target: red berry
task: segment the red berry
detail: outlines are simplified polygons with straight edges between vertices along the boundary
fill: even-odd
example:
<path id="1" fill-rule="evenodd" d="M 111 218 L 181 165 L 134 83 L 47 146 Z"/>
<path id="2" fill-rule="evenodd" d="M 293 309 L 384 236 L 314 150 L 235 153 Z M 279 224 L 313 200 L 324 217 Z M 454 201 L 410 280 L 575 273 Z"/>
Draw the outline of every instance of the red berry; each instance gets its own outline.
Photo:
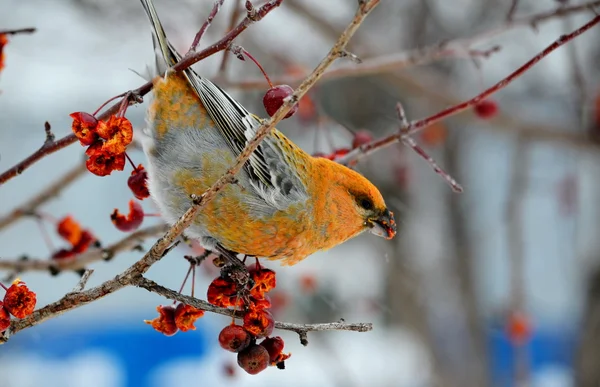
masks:
<path id="1" fill-rule="evenodd" d="M 374 139 L 373 138 L 370 132 L 365 130 L 361 130 L 361 131 L 356 132 L 352 141 L 352 148 L 356 148 L 360 146 L 368 143 L 372 141 Z"/>
<path id="2" fill-rule="evenodd" d="M 243 325 L 244 329 L 254 336 L 258 338 L 269 336 L 273 332 L 274 326 L 274 319 L 272 315 L 269 311 L 262 309 L 256 309 L 254 310 L 248 310 L 245 314 L 243 320 Z"/>
<path id="3" fill-rule="evenodd" d="M 292 95 L 294 90 L 290 86 L 286 85 L 278 85 L 269 89 L 266 93 L 263 98 L 263 103 L 266 111 L 269 116 L 273 116 L 278 109 L 283 105 L 284 99 Z M 298 104 L 295 104 L 290 110 L 284 118 L 288 118 L 292 116 L 298 109 Z"/>
<path id="4" fill-rule="evenodd" d="M 229 325 L 224 328 L 220 333 L 218 338 L 220 346 L 224 349 L 231 352 L 239 352 L 248 347 L 251 341 L 251 337 L 249 333 L 242 327 L 238 325 Z"/>
<path id="5" fill-rule="evenodd" d="M 268 337 L 259 344 L 262 346 L 268 351 L 270 358 L 270 363 L 275 363 L 282 352 L 284 348 L 284 342 L 282 338 L 278 336 L 273 337 Z"/>
<path id="6" fill-rule="evenodd" d="M 494 117 L 498 112 L 498 103 L 493 100 L 483 100 L 474 106 L 475 113 L 479 118 L 484 119 L 490 119 Z"/>
<path id="7" fill-rule="evenodd" d="M 150 195 L 147 185 L 147 181 L 148 177 L 147 173 L 143 166 L 140 164 L 137 168 L 132 171 L 131 175 L 128 179 L 127 183 L 134 195 L 138 200 L 142 200 L 146 198 Z"/>
<path id="8" fill-rule="evenodd" d="M 268 351 L 262 346 L 258 345 L 252 345 L 244 350 L 238 353 L 237 359 L 238 365 L 248 373 L 254 375 L 259 373 L 267 368 L 269 364 L 270 358 Z"/>

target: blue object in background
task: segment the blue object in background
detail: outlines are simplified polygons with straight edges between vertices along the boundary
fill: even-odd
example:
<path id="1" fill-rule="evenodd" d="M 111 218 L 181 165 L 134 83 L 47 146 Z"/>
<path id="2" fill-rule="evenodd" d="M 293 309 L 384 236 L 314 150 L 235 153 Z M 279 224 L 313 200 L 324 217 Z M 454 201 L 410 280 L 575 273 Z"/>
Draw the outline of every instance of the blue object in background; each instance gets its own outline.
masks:
<path id="1" fill-rule="evenodd" d="M 167 337 L 154 330 L 139 319 L 139 324 L 117 324 L 106 321 L 81 322 L 76 325 L 70 324 L 65 325 L 63 321 L 49 321 L 40 326 L 21 332 L 0 348 L 0 363 L 7 363 L 5 359 L 14 359 L 21 356 L 25 358 L 33 356 L 43 363 L 59 364 L 63 363 L 68 366 L 86 353 L 101 354 L 99 358 L 108 360 L 118 368 L 107 366 L 105 362 L 98 362 L 98 372 L 113 369 L 113 373 L 118 374 L 112 377 L 123 381 L 119 385 L 110 387 L 146 387 L 154 385 L 152 379 L 155 371 L 165 364 L 180 360 L 191 360 L 200 362 L 209 351 L 208 331 L 199 324 L 196 331 L 180 332 L 173 336 Z M 51 380 L 39 380 L 40 385 L 52 385 L 51 375 L 44 375 L 32 365 L 30 373 L 40 372 L 39 378 L 47 377 Z M 81 381 L 72 385 L 90 385 L 91 382 Z M 127 316 L 127 321 L 134 321 L 136 317 Z M 10 374 L 9 370 L 3 369 L 2 375 Z M 95 373 L 91 372 L 89 377 L 93 378 Z M 88 364 L 92 369 L 96 365 Z M 9 377 L 7 383 L 11 386 Z"/>
<path id="2" fill-rule="evenodd" d="M 530 377 L 535 378 L 547 371 L 556 372 L 565 372 L 563 378 L 572 380 L 573 355 L 576 347 L 576 335 L 573 331 L 565 330 L 538 330 L 534 331 L 531 339 L 525 348 L 529 355 L 527 360 L 529 361 L 528 368 Z M 488 336 L 488 344 L 490 359 L 491 376 L 495 386 L 509 387 L 514 386 L 515 366 L 515 352 L 504 330 L 493 329 Z M 554 385 L 561 386 L 566 385 L 560 383 Z M 567 385 L 573 385 L 570 381 Z M 536 382 L 530 385 L 535 386 Z"/>

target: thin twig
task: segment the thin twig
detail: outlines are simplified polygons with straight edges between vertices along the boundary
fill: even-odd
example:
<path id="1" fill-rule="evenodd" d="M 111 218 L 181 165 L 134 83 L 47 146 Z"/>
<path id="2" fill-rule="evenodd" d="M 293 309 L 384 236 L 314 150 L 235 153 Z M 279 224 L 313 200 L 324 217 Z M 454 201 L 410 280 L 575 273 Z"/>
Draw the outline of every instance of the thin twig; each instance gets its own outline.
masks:
<path id="1" fill-rule="evenodd" d="M 192 44 L 189 49 L 188 53 L 192 53 L 195 52 L 200 41 L 200 40 L 210 25 L 223 4 L 224 0 L 216 0 L 212 10 L 200 29 L 195 36 Z"/>
<path id="2" fill-rule="evenodd" d="M 224 50 L 222 58 L 216 78 L 221 81 L 225 80 L 226 75 L 227 67 L 229 60 L 230 55 L 228 50 Z M 234 28 L 235 24 L 241 13 L 241 0 L 235 0 L 229 22 L 229 26 L 227 32 L 231 31 Z"/>
<path id="3" fill-rule="evenodd" d="M 12 29 L 6 30 L 0 30 L 0 35 L 7 35 L 26 34 L 30 34 L 36 32 L 36 28 L 32 27 L 27 28 Z"/>
<path id="4" fill-rule="evenodd" d="M 93 269 L 86 269 L 80 279 L 78 283 L 74 288 L 74 289 L 71 291 L 75 293 L 83 291 L 89 279 L 90 278 L 94 271 Z"/>
<path id="5" fill-rule="evenodd" d="M 533 67 L 549 54 L 565 44 L 579 36 L 591 28 L 600 23 L 600 16 L 597 16 L 590 21 L 574 31 L 561 37 L 509 75 L 494 85 L 483 92 L 472 98 L 450 107 L 428 117 L 415 121 L 410 122 L 408 128 L 405 130 L 361 146 L 336 160 L 341 163 L 350 165 L 356 163 L 357 160 L 378 150 L 400 141 L 405 137 L 413 135 L 428 126 L 441 120 L 457 114 L 470 108 L 508 85 Z"/>
<path id="6" fill-rule="evenodd" d="M 54 142 L 55 138 L 55 136 L 52 131 L 50 123 L 46 121 L 44 125 L 45 133 L 46 138 L 45 139 L 44 146 L 49 146 Z"/>
<path id="7" fill-rule="evenodd" d="M 59 177 L 47 187 L 38 193 L 32 198 L 9 213 L 0 218 L 0 230 L 11 225 L 22 217 L 28 215 L 33 214 L 38 208 L 49 200 L 57 196 L 66 188 L 71 184 L 84 175 L 87 170 L 84 163 L 77 163 L 73 168 L 67 171 L 61 176 Z"/>
<path id="8" fill-rule="evenodd" d="M 511 22 L 513 20 L 517 10 L 518 6 L 520 0 L 512 0 L 511 5 L 507 14 L 507 16 L 506 18 L 508 22 Z"/>
<path id="9" fill-rule="evenodd" d="M 544 22 L 578 13 L 588 12 L 595 7 L 600 6 L 600 0 L 596 0 L 584 4 L 565 7 L 559 7 L 550 11 L 529 16 L 516 18 L 512 21 L 485 31 L 476 35 L 438 43 L 425 47 L 398 53 L 382 55 L 374 58 L 363 59 L 361 66 L 352 63 L 344 63 L 325 73 L 323 78 L 328 80 L 354 76 L 364 76 L 400 70 L 417 65 L 426 64 L 440 59 L 462 57 L 466 55 L 470 57 L 469 48 L 477 44 L 481 44 L 501 34 L 516 28 L 536 26 Z M 264 88 L 264 79 L 258 78 L 227 83 L 225 86 L 230 88 L 247 89 L 259 89 Z M 307 75 L 299 72 L 293 75 L 271 77 L 274 84 L 285 84 L 294 85 L 301 81 Z M 475 51 L 475 53 L 490 51 L 497 52 L 496 45 L 489 50 Z"/>
<path id="10" fill-rule="evenodd" d="M 159 236 L 164 233 L 167 228 L 165 225 L 157 225 L 141 229 L 130 234 L 118 241 L 104 248 L 97 249 L 93 249 L 68 259 L 4 259 L 0 260 L 0 270 L 14 270 L 18 272 L 37 271 L 48 271 L 52 270 L 55 273 L 68 270 L 79 270 L 95 262 L 112 259 L 121 252 L 130 251 L 136 248 L 146 239 Z"/>

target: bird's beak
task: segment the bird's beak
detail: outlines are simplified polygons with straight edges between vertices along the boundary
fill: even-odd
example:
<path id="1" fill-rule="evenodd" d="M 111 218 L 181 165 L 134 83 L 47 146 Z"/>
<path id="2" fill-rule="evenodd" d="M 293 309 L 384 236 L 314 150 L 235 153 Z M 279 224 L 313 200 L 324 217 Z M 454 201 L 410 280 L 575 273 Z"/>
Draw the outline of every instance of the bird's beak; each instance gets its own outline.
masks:
<path id="1" fill-rule="evenodd" d="M 392 212 L 387 209 L 377 218 L 372 218 L 367 221 L 367 224 L 370 228 L 370 232 L 378 236 L 383 237 L 387 239 L 392 239 L 396 234 L 397 228 L 395 220 Z"/>

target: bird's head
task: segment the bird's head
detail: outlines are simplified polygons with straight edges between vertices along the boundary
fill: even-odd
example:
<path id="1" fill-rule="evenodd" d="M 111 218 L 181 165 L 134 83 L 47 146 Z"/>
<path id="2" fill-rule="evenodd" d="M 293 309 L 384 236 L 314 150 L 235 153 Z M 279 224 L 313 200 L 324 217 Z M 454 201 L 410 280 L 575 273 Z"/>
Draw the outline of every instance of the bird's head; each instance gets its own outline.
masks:
<path id="1" fill-rule="evenodd" d="M 376 235 L 390 240 L 395 236 L 397 228 L 393 213 L 388 209 L 380 192 L 369 180 L 355 171 L 327 159 L 321 158 L 318 162 L 330 172 L 326 183 L 327 187 L 324 201 L 327 203 L 324 209 L 332 220 L 338 224 L 340 235 L 351 237 L 363 231 L 367 230 Z"/>

